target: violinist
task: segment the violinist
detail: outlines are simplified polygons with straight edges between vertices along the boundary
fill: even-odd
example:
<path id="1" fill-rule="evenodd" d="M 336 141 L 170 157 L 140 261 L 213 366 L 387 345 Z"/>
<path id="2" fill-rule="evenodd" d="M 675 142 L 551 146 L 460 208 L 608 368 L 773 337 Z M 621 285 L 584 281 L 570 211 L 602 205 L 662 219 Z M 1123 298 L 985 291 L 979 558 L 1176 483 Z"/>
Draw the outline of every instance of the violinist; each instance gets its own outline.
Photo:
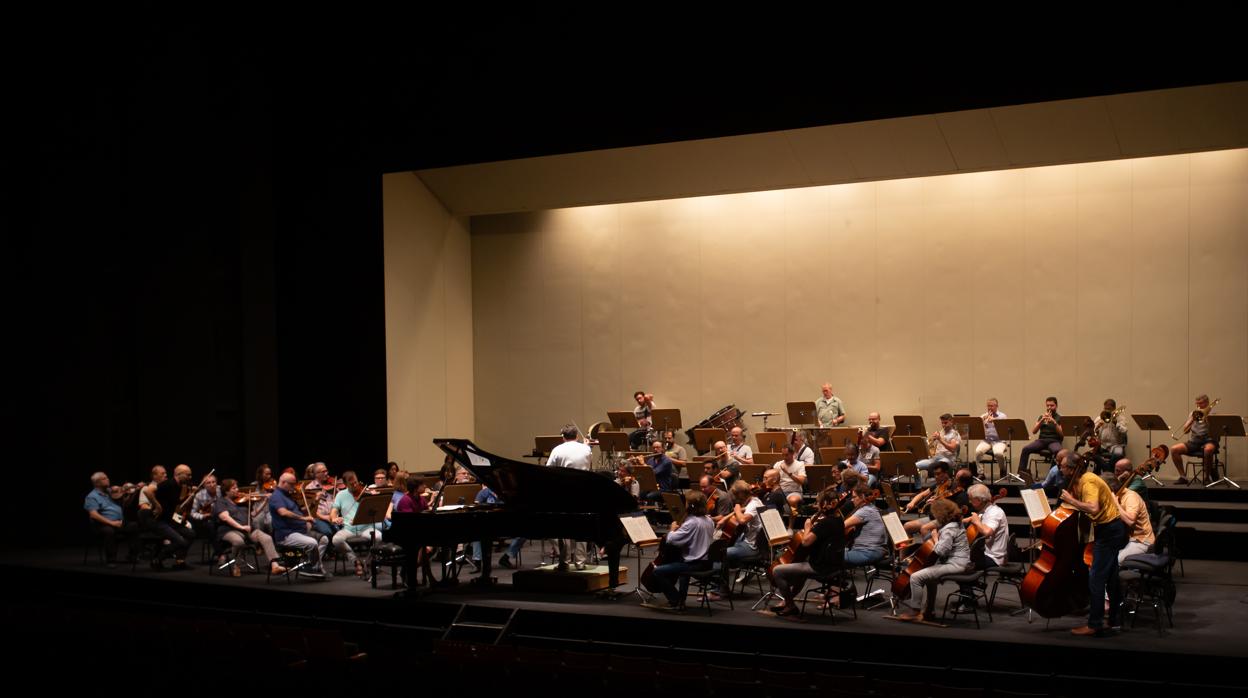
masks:
<path id="1" fill-rule="evenodd" d="M 835 572 L 844 562 L 845 523 L 834 513 L 840 498 L 834 488 L 827 488 L 820 492 L 815 503 L 819 512 L 807 520 L 803 530 L 794 534 L 799 546 L 807 552 L 806 561 L 778 565 L 773 570 L 776 588 L 784 603 L 771 609 L 777 616 L 791 616 L 800 613 L 794 601 L 807 578 L 825 576 Z"/>
<path id="2" fill-rule="evenodd" d="M 331 523 L 334 498 L 337 494 L 335 482 L 330 478 L 326 464 L 322 462 L 315 462 L 312 467 L 312 475 L 313 481 L 305 487 L 309 501 L 309 505 L 313 510 L 310 514 L 314 517 L 313 527 L 319 533 L 330 539 L 341 527 Z"/>
<path id="3" fill-rule="evenodd" d="M 786 445 L 783 451 L 783 459 L 773 465 L 779 476 L 779 486 L 781 491 L 785 496 L 785 502 L 790 509 L 795 509 L 801 505 L 803 489 L 807 482 L 806 467 L 805 463 L 797 459 L 794 446 Z"/>
<path id="4" fill-rule="evenodd" d="M 929 506 L 926 500 L 933 500 L 930 505 L 934 506 L 934 501 L 948 498 L 952 496 L 956 485 L 949 475 L 949 465 L 943 461 L 937 461 L 932 468 L 932 473 L 935 481 L 933 485 L 921 491 L 911 498 L 904 508 L 903 513 L 913 513 Z M 904 523 L 904 529 L 909 533 L 922 530 L 924 532 L 933 528 L 932 521 L 922 525 L 918 519 Z"/>
<path id="5" fill-rule="evenodd" d="M 1171 458 L 1180 475 L 1175 484 L 1187 484 L 1181 457 L 1185 454 L 1201 455 L 1203 459 L 1203 473 L 1209 473 L 1212 461 L 1219 449 L 1218 440 L 1210 438 L 1208 422 L 1205 418 L 1212 410 L 1208 396 L 1203 394 L 1195 398 L 1195 409 L 1184 423 L 1181 433 L 1190 435 L 1186 442 L 1175 444 L 1170 450 Z"/>
<path id="6" fill-rule="evenodd" d="M 1043 489 L 1047 497 L 1057 497 L 1060 490 L 1066 486 L 1066 482 L 1061 465 L 1070 458 L 1072 452 L 1068 449 L 1060 449 L 1055 457 L 1055 463 L 1046 475 L 1043 481 L 1036 482 L 1032 485 L 1032 489 Z"/>
<path id="7" fill-rule="evenodd" d="M 251 505 L 251 525 L 267 531 L 273 531 L 270 508 L 263 499 L 255 499 Z M 255 479 L 251 484 L 255 493 L 262 494 L 272 493 L 276 488 L 277 482 L 274 478 L 270 466 L 263 464 L 256 469 Z"/>
<path id="8" fill-rule="evenodd" d="M 353 537 L 367 536 L 375 530 L 376 524 L 353 525 L 353 521 L 359 506 L 360 497 L 365 496 L 365 488 L 353 471 L 345 471 L 341 476 L 347 487 L 336 495 L 331 515 L 331 522 L 343 526 L 332 538 L 334 549 L 346 559 L 348 563 L 354 565 L 356 577 L 364 577 L 364 564 L 357 556 L 348 541 Z M 384 468 L 381 472 L 383 479 L 385 474 Z"/>
<path id="9" fill-rule="evenodd" d="M 638 499 L 640 495 L 640 485 L 633 474 L 633 470 L 628 460 L 618 462 L 615 481 L 614 482 L 630 494 L 634 499 Z"/>
<path id="10" fill-rule="evenodd" d="M 125 521 L 122 504 L 112 496 L 111 491 L 116 488 L 111 487 L 108 476 L 101 471 L 91 475 L 92 490 L 85 498 L 84 505 L 97 537 L 103 542 L 107 566 L 111 568 L 116 566 L 116 558 L 119 539 L 126 538 L 131 549 L 130 555 L 133 556 L 133 543 L 128 541 L 137 531 L 137 524 Z"/>
<path id="11" fill-rule="evenodd" d="M 242 549 L 248 541 L 260 545 L 270 565 L 271 574 L 282 575 L 286 570 L 282 567 L 271 536 L 263 531 L 247 524 L 247 506 L 249 502 L 247 495 L 240 495 L 237 481 L 227 478 L 220 483 L 224 493 L 214 501 L 213 514 L 217 522 L 215 537 L 220 543 L 231 547 L 230 560 L 239 560 Z M 231 575 L 237 577 L 242 574 L 236 562 L 231 568 Z M 226 564 L 225 556 L 218 556 L 218 567 Z"/>
<path id="12" fill-rule="evenodd" d="M 717 487 L 713 478 L 705 474 L 699 481 L 699 490 L 707 503 L 708 513 L 712 518 L 715 524 L 719 525 L 722 519 L 733 512 L 733 502 L 727 493 Z"/>
<path id="13" fill-rule="evenodd" d="M 852 500 L 854 509 L 853 513 L 843 521 L 847 538 L 856 531 L 852 543 L 845 553 L 845 565 L 852 567 L 868 566 L 877 564 L 887 553 L 887 534 L 879 509 L 875 506 L 873 492 L 867 485 L 859 484 L 853 490 Z"/>
<path id="14" fill-rule="evenodd" d="M 370 493 L 391 487 L 391 482 L 389 479 L 388 471 L 384 468 L 377 468 L 373 474 L 373 482 L 368 487 Z"/>
<path id="15" fill-rule="evenodd" d="M 781 474 L 775 467 L 764 470 L 762 477 L 762 482 L 755 487 L 757 495 L 763 503 L 784 513 L 788 505 L 788 497 L 780 487 Z M 800 506 L 800 498 L 797 505 Z"/>
<path id="16" fill-rule="evenodd" d="M 750 485 L 740 480 L 732 486 L 730 493 L 733 504 L 732 512 L 717 523 L 717 529 L 723 529 L 730 521 L 735 527 L 735 540 L 725 552 L 725 564 L 731 569 L 738 567 L 743 563 L 759 559 L 760 553 L 758 546 L 757 536 L 762 524 L 761 512 L 766 506 L 752 493 Z M 715 588 L 708 598 L 713 601 L 723 600 L 719 594 L 719 589 Z"/>
<path id="17" fill-rule="evenodd" d="M 183 523 L 176 523 L 173 517 L 185 496 L 183 488 L 190 486 L 192 475 L 191 468 L 185 464 L 178 464 L 174 470 L 174 477 L 156 482 L 156 472 L 153 468 L 153 484 L 148 484 L 148 498 L 155 501 L 157 512 L 154 525 L 155 532 L 163 536 L 167 543 L 154 564 L 159 567 L 161 558 L 171 555 L 174 559 L 174 569 L 187 569 L 186 555 L 194 539 L 194 533 Z"/>
<path id="18" fill-rule="evenodd" d="M 936 447 L 933 455 L 929 458 L 916 461 L 916 468 L 921 471 L 930 471 L 936 462 L 945 462 L 949 464 L 956 462 L 956 456 L 960 446 L 961 436 L 954 426 L 952 414 L 946 412 L 940 416 L 940 430 L 929 435 L 929 442 Z"/>
<path id="19" fill-rule="evenodd" d="M 645 458 L 644 463 L 652 468 L 659 490 L 641 493 L 644 500 L 651 502 L 662 502 L 662 492 L 675 492 L 674 471 L 674 464 L 664 452 L 662 440 L 654 440 L 651 444 L 651 455 Z"/>
<path id="20" fill-rule="evenodd" d="M 1121 519 L 1117 502 L 1108 485 L 1096 473 L 1084 472 L 1074 479 L 1083 464 L 1078 454 L 1072 454 L 1060 465 L 1064 479 L 1072 485 L 1060 492 L 1059 498 L 1063 506 L 1077 510 L 1087 516 L 1094 526 L 1093 558 L 1089 576 L 1089 613 L 1087 625 L 1071 630 L 1073 635 L 1102 637 L 1106 635 L 1104 598 L 1108 592 L 1109 604 L 1108 630 L 1120 627 L 1121 590 L 1118 578 L 1118 553 L 1127 543 L 1126 527 Z"/>
<path id="21" fill-rule="evenodd" d="M 1041 453 L 1047 450 L 1055 456 L 1062 449 L 1063 429 L 1060 423 L 1061 415 L 1057 412 L 1058 402 L 1056 397 L 1050 396 L 1045 399 L 1045 412 L 1039 416 L 1033 426 L 1031 432 L 1037 435 L 1037 439 L 1023 448 L 1020 456 L 1019 467 L 1020 472 L 1030 472 L 1029 460 L 1031 455 Z"/>
<path id="22" fill-rule="evenodd" d="M 968 491 L 970 504 L 973 510 L 964 521 L 969 528 L 974 527 L 978 535 L 987 537 L 985 546 L 983 563 L 986 569 L 1006 564 L 1008 556 L 1008 520 L 1003 510 L 994 502 L 988 487 L 982 484 L 973 484 Z"/>
<path id="23" fill-rule="evenodd" d="M 934 555 L 943 562 L 919 570 L 910 576 L 911 601 L 913 607 L 920 610 L 898 616 L 898 620 L 922 622 L 932 619 L 936 588 L 942 576 L 966 572 L 971 565 L 970 548 L 965 530 L 960 521 L 961 512 L 953 502 L 946 499 L 941 499 L 932 503 L 931 508 L 938 528 L 933 533 L 935 544 Z"/>
<path id="24" fill-rule="evenodd" d="M 1127 557 L 1148 553 L 1155 542 L 1155 538 L 1147 505 L 1137 493 L 1123 484 L 1128 477 L 1135 479 L 1133 474 L 1123 472 L 1112 476 L 1107 475 L 1103 478 L 1118 499 L 1120 519 L 1127 529 L 1128 542 L 1118 553 L 1119 564 Z"/>
<path id="25" fill-rule="evenodd" d="M 679 560 L 655 566 L 654 575 L 655 591 L 664 594 L 666 603 L 656 598 L 642 603 L 645 607 L 666 610 L 677 609 L 682 605 L 687 594 L 689 581 L 688 572 L 709 570 L 710 563 L 707 558 L 716 525 L 707 514 L 705 497 L 699 492 L 691 492 L 686 495 L 686 518 L 679 526 L 673 521 L 666 539 L 666 544 L 679 550 Z"/>
<path id="26" fill-rule="evenodd" d="M 280 544 L 302 550 L 307 554 L 310 562 L 310 569 L 301 570 L 300 574 L 311 576 L 325 575 L 321 565 L 326 543 L 325 538 L 310 528 L 314 517 L 302 514 L 292 498 L 295 490 L 297 480 L 293 474 L 283 473 L 268 500 L 268 508 L 273 528 L 273 540 Z M 251 528 L 255 528 L 254 520 Z"/>
<path id="27" fill-rule="evenodd" d="M 213 519 L 214 506 L 220 497 L 216 476 L 211 473 L 204 478 L 201 488 L 194 494 L 190 516 L 191 524 L 197 538 L 214 538 L 216 529 Z"/>

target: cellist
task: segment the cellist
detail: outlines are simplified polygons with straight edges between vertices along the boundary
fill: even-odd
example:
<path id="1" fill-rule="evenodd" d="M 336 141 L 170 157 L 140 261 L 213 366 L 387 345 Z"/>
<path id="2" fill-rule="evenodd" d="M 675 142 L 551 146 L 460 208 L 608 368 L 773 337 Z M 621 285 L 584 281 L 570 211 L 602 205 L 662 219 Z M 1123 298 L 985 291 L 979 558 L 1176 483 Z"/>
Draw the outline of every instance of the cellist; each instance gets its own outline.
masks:
<path id="1" fill-rule="evenodd" d="M 961 524 L 961 512 L 958 506 L 948 499 L 938 499 L 931 504 L 931 512 L 939 527 L 933 534 L 935 545 L 933 553 L 944 562 L 917 570 L 910 578 L 911 599 L 917 610 L 898 616 L 898 620 L 924 622 L 932 618 L 936 587 L 942 576 L 964 572 L 971 566 L 970 548 L 965 528 Z"/>
<path id="2" fill-rule="evenodd" d="M 1094 527 L 1093 557 L 1089 575 L 1089 613 L 1087 625 L 1071 630 L 1074 635 L 1103 637 L 1109 633 L 1105 626 L 1105 610 L 1103 600 L 1108 590 L 1109 606 L 1108 626 L 1110 630 L 1120 627 L 1121 593 L 1118 578 L 1118 552 L 1127 544 L 1126 528 L 1122 521 L 1115 497 L 1107 484 L 1094 472 L 1083 472 L 1076 481 L 1072 481 L 1080 467 L 1080 456 L 1072 454 L 1061 463 L 1062 474 L 1073 486 L 1060 492 L 1059 499 L 1064 506 L 1074 509 L 1088 516 Z"/>

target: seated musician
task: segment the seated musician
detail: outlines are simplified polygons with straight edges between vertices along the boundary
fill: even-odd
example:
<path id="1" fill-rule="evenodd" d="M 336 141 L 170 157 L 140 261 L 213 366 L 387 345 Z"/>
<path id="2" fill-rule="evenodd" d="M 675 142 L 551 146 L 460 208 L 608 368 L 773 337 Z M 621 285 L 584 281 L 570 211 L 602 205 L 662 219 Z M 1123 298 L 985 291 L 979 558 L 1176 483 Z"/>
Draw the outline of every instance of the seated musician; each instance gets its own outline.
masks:
<path id="1" fill-rule="evenodd" d="M 851 470 L 857 473 L 863 482 L 868 482 L 870 477 L 870 471 L 867 463 L 863 462 L 860 457 L 860 449 L 856 444 L 848 443 L 844 448 L 843 453 L 843 457 L 839 464 L 841 468 Z"/>
<path id="2" fill-rule="evenodd" d="M 651 455 L 645 458 L 644 463 L 652 468 L 659 490 L 651 492 L 642 492 L 642 499 L 651 502 L 662 502 L 662 492 L 675 492 L 674 464 L 665 454 L 662 440 L 656 440 L 651 443 Z"/>
<path id="3" fill-rule="evenodd" d="M 1119 508 L 1112 492 L 1101 477 L 1091 472 L 1083 472 L 1075 481 L 1076 474 L 1083 465 L 1078 455 L 1072 453 L 1061 465 L 1063 477 L 1074 486 L 1060 492 L 1059 497 L 1064 506 L 1078 510 L 1090 518 L 1094 526 L 1093 537 L 1093 560 L 1088 576 L 1090 605 L 1087 625 L 1071 630 L 1072 634 L 1083 636 L 1103 636 L 1107 633 L 1104 604 L 1100 601 L 1108 594 L 1109 604 L 1108 628 L 1112 630 L 1120 626 L 1121 592 L 1118 576 L 1118 553 L 1127 544 L 1127 529 L 1120 516 Z"/>
<path id="4" fill-rule="evenodd" d="M 215 539 L 216 527 L 213 517 L 214 506 L 220 497 L 216 475 L 210 474 L 205 477 L 200 489 L 195 493 L 190 514 L 191 525 L 197 538 Z"/>
<path id="5" fill-rule="evenodd" d="M 873 488 L 877 486 L 880 467 L 880 452 L 879 448 L 869 441 L 864 431 L 863 437 L 857 446 L 857 461 L 865 467 L 867 472 L 867 484 Z"/>
<path id="6" fill-rule="evenodd" d="M 885 451 L 892 450 L 889 439 L 889 430 L 881 425 L 881 417 L 879 412 L 872 412 L 868 414 L 868 426 L 864 439 L 880 451 Z"/>
<path id="7" fill-rule="evenodd" d="M 406 494 L 408 477 L 413 477 L 401 469 L 394 472 L 391 476 L 391 484 L 394 489 L 391 495 L 391 500 L 384 517 L 384 523 L 383 528 L 387 529 L 390 527 L 392 515 L 397 505 Z"/>
<path id="8" fill-rule="evenodd" d="M 1137 493 L 1128 487 L 1123 487 L 1123 480 L 1127 477 L 1125 473 L 1119 476 L 1105 474 L 1103 478 L 1117 498 L 1120 519 L 1127 529 L 1127 544 L 1119 551 L 1117 559 L 1119 563 L 1130 556 L 1148 553 L 1156 542 L 1147 505 Z M 1131 479 L 1138 479 L 1131 475 Z"/>
<path id="9" fill-rule="evenodd" d="M 1060 449 L 1055 457 L 1055 463 L 1050 469 L 1043 480 L 1035 482 L 1031 485 L 1032 489 L 1043 489 L 1047 497 L 1057 497 L 1059 493 L 1066 485 L 1065 479 L 1061 465 L 1065 461 L 1070 457 L 1071 453 L 1070 449 Z"/>
<path id="10" fill-rule="evenodd" d="M 271 493 L 276 488 L 277 482 L 273 477 L 271 468 L 267 464 L 263 464 L 257 468 L 254 481 L 250 484 L 256 493 Z M 252 526 L 272 532 L 272 521 L 269 507 L 258 500 L 252 514 Z"/>
<path id="11" fill-rule="evenodd" d="M 816 400 L 816 416 L 820 427 L 828 428 L 837 426 L 845 421 L 846 415 L 841 399 L 833 394 L 831 383 L 824 383 L 821 387 L 822 397 Z"/>
<path id="12" fill-rule="evenodd" d="M 741 464 L 733 458 L 727 444 L 723 441 L 716 441 L 713 447 L 713 451 L 716 455 L 716 459 L 709 464 L 709 469 L 713 469 L 717 478 L 726 486 L 731 486 L 738 476 Z"/>
<path id="13" fill-rule="evenodd" d="M 652 423 L 650 417 L 643 417 L 638 420 L 639 428 L 629 433 L 629 449 L 635 451 L 640 451 L 645 449 L 654 439 L 655 432 L 652 427 Z"/>
<path id="14" fill-rule="evenodd" d="M 1148 487 L 1141 477 L 1131 477 L 1127 486 L 1130 490 L 1134 492 L 1143 500 L 1146 505 L 1150 502 Z M 1124 477 L 1125 472 L 1134 470 L 1131 459 L 1123 458 L 1114 463 L 1114 475 L 1120 478 Z"/>
<path id="15" fill-rule="evenodd" d="M 161 480 L 157 480 L 157 471 L 153 469 L 153 483 L 147 486 L 147 497 L 156 503 L 156 514 L 153 526 L 155 531 L 163 536 L 165 545 L 155 563 L 159 567 L 159 559 L 168 556 L 174 557 L 174 569 L 184 569 L 188 567 L 186 560 L 187 553 L 194 539 L 193 531 L 184 523 L 178 523 L 173 518 L 182 499 L 183 485 L 189 486 L 192 476 L 191 468 L 183 463 L 174 468 L 174 477 L 170 479 L 163 478 L 164 468 L 160 469 Z"/>
<path id="16" fill-rule="evenodd" d="M 985 436 L 976 447 L 975 454 L 975 461 L 985 454 L 991 452 L 994 461 L 1000 469 L 1004 471 L 1007 454 L 1007 444 L 1001 439 L 994 422 L 1006 419 L 1008 415 L 998 410 L 999 402 L 995 397 L 987 399 L 985 412 L 979 416 L 982 421 Z"/>
<path id="17" fill-rule="evenodd" d="M 973 484 L 968 491 L 970 504 L 973 510 L 963 522 L 969 527 L 974 527 L 978 535 L 987 537 L 984 550 L 983 566 L 989 568 L 1003 565 L 1007 563 L 1009 538 L 1007 517 L 1002 509 L 993 502 L 989 488 L 982 484 Z"/>
<path id="18" fill-rule="evenodd" d="M 229 559 L 237 561 L 240 557 L 242 550 L 249 541 L 260 545 L 270 565 L 270 572 L 275 575 L 283 574 L 287 570 L 281 565 L 271 535 L 248 524 L 247 501 L 246 497 L 240 495 L 237 481 L 227 478 L 221 481 L 222 495 L 215 500 L 213 507 L 213 517 L 216 521 L 215 538 L 231 548 Z M 231 570 L 231 575 L 237 577 L 242 574 L 236 561 Z M 225 564 L 226 559 L 223 555 L 218 557 L 218 566 Z"/>
<path id="19" fill-rule="evenodd" d="M 879 509 L 874 502 L 874 491 L 866 485 L 858 484 L 853 491 L 853 513 L 844 520 L 845 533 L 848 539 L 852 536 L 852 542 L 846 550 L 844 559 L 846 566 L 853 567 L 869 566 L 878 563 L 887 553 L 887 533 Z"/>
<path id="20" fill-rule="evenodd" d="M 302 513 L 292 498 L 297 480 L 293 474 L 284 473 L 278 480 L 275 488 L 269 498 L 268 507 L 273 529 L 272 539 L 278 544 L 302 550 L 307 554 L 310 562 L 310 568 L 299 573 L 311 576 L 325 573 L 320 565 L 327 544 L 326 539 L 312 529 L 313 517 Z"/>
<path id="21" fill-rule="evenodd" d="M 126 522 L 122 504 L 112 496 L 112 489 L 108 476 L 102 472 L 96 472 L 91 476 L 92 490 L 84 499 L 84 509 L 87 513 L 93 530 L 103 545 L 107 567 L 116 567 L 116 559 L 119 539 L 130 539 L 137 531 L 137 522 Z M 130 549 L 129 556 L 134 557 L 133 542 L 128 542 Z"/>
<path id="22" fill-rule="evenodd" d="M 783 453 L 783 459 L 772 466 L 779 476 L 779 487 L 785 498 L 784 500 L 790 509 L 795 509 L 801 505 L 803 489 L 807 482 L 806 464 L 796 458 L 794 446 L 785 445 Z"/>
<path id="23" fill-rule="evenodd" d="M 758 546 L 757 535 L 762 526 L 761 511 L 766 507 L 761 500 L 753 495 L 750 485 L 740 480 L 732 486 L 730 493 L 733 504 L 732 512 L 716 525 L 720 530 L 728 521 L 732 521 L 737 527 L 735 531 L 736 538 L 732 545 L 725 551 L 725 564 L 731 569 L 738 567 L 743 563 L 759 559 L 760 553 Z M 717 588 L 710 595 L 710 601 L 722 600 Z"/>
<path id="24" fill-rule="evenodd" d="M 798 430 L 793 433 L 792 442 L 792 449 L 794 454 L 794 458 L 805 465 L 814 465 L 815 461 L 815 456 L 814 451 L 806 442 L 806 435 L 804 431 Z"/>
<path id="25" fill-rule="evenodd" d="M 368 485 L 368 490 L 373 491 L 389 488 L 390 484 L 388 472 L 386 468 L 379 468 L 374 470 L 372 483 Z"/>
<path id="26" fill-rule="evenodd" d="M 688 461 L 687 450 L 681 445 L 676 442 L 673 430 L 668 430 L 663 433 L 664 450 L 667 456 L 677 468 L 686 466 Z"/>
<path id="27" fill-rule="evenodd" d="M 1125 413 L 1119 412 L 1116 416 L 1117 406 L 1115 399 L 1109 398 L 1104 401 L 1102 412 L 1094 422 L 1094 431 L 1099 442 L 1097 457 L 1099 470 L 1109 470 L 1117 460 L 1124 457 L 1127 444 L 1128 427 Z"/>
<path id="28" fill-rule="evenodd" d="M 952 414 L 946 412 L 940 416 L 940 430 L 930 435 L 929 440 L 935 447 L 935 453 L 929 458 L 916 461 L 916 468 L 921 472 L 930 471 L 935 463 L 944 462 L 951 464 L 956 463 L 957 453 L 961 443 L 961 437 L 954 425 Z"/>
<path id="29" fill-rule="evenodd" d="M 679 551 L 679 559 L 654 567 L 655 591 L 664 594 L 666 604 L 656 598 L 642 603 L 647 607 L 666 610 L 682 607 L 688 590 L 689 578 L 686 573 L 709 569 L 710 563 L 707 557 L 713 537 L 715 525 L 707 514 L 705 497 L 699 492 L 692 492 L 686 495 L 686 519 L 678 526 L 674 521 L 664 543 Z"/>
<path id="30" fill-rule="evenodd" d="M 807 561 L 778 565 L 773 571 L 776 589 L 784 603 L 771 609 L 779 616 L 797 615 L 799 611 L 794 601 L 807 578 L 825 576 L 833 573 L 843 565 L 845 532 L 844 523 L 834 510 L 840 498 L 834 488 L 827 488 L 819 493 L 816 502 L 818 513 L 807 520 L 803 531 L 794 534 L 798 545 L 808 550 Z"/>
<path id="31" fill-rule="evenodd" d="M 900 615 L 898 620 L 923 622 L 932 618 L 936 589 L 942 576 L 966 572 L 971 565 L 970 548 L 965 530 L 961 523 L 961 512 L 952 501 L 941 499 L 932 503 L 931 508 L 938 527 L 932 533 L 935 544 L 934 554 L 939 563 L 921 569 L 910 576 L 911 606 L 920 610 Z"/>
<path id="32" fill-rule="evenodd" d="M 1023 448 L 1021 454 L 1019 462 L 1019 472 L 1030 474 L 1030 467 L 1029 460 L 1032 454 L 1039 454 L 1047 451 L 1055 455 L 1062 449 L 1063 429 L 1060 423 L 1061 416 L 1057 411 L 1058 403 L 1056 397 L 1050 396 L 1045 399 L 1045 412 L 1038 417 L 1031 431 L 1038 438 Z"/>
<path id="33" fill-rule="evenodd" d="M 932 470 L 934 484 L 915 494 L 903 509 L 903 513 L 909 514 L 924 510 L 933 505 L 935 500 L 944 499 L 952 497 L 956 484 L 949 475 L 950 465 L 943 461 L 938 461 L 933 465 Z M 924 533 L 933 527 L 932 522 L 927 522 L 927 529 L 920 529 L 924 525 L 918 520 L 905 522 L 903 528 L 909 533 L 922 530 Z M 934 501 L 930 503 L 926 501 L 930 499 Z"/>
<path id="34" fill-rule="evenodd" d="M 615 479 L 615 483 L 625 489 L 632 496 L 636 499 L 640 497 L 640 485 L 634 476 L 632 467 L 628 461 L 621 461 L 617 467 L 617 475 Z"/>
<path id="35" fill-rule="evenodd" d="M 732 498 L 724 491 L 718 488 L 712 476 L 704 474 L 699 481 L 699 490 L 708 504 L 708 515 L 712 517 L 713 522 L 717 525 L 734 510 L 734 504 Z M 710 501 L 714 501 L 714 506 L 710 505 Z"/>
<path id="36" fill-rule="evenodd" d="M 333 505 L 337 492 L 336 486 L 330 483 L 328 469 L 324 462 L 313 463 L 313 482 L 305 487 L 309 498 L 309 504 L 315 509 L 311 514 L 314 519 L 313 526 L 316 531 L 330 539 L 341 528 L 331 522 Z M 315 502 L 311 501 L 315 495 Z"/>
<path id="37" fill-rule="evenodd" d="M 762 481 L 758 487 L 759 496 L 765 505 L 770 506 L 784 513 L 787 507 L 787 495 L 780 489 L 780 472 L 774 468 L 768 468 L 763 472 Z"/>
<path id="38" fill-rule="evenodd" d="M 348 563 L 354 565 L 356 577 L 364 577 L 364 564 L 357 556 L 348 541 L 353 537 L 370 535 L 377 532 L 376 524 L 355 525 L 353 522 L 359 507 L 360 484 L 354 471 L 345 471 L 341 476 L 347 487 L 335 497 L 331 520 L 343 527 L 332 537 L 332 544 L 336 552 L 344 557 Z M 381 470 L 383 477 L 386 471 Z"/>
<path id="39" fill-rule="evenodd" d="M 728 446 L 732 459 L 736 461 L 738 465 L 745 464 L 753 464 L 753 453 L 751 447 L 745 443 L 743 427 L 737 426 L 730 429 L 730 439 Z"/>
<path id="40" fill-rule="evenodd" d="M 1171 458 L 1180 475 L 1175 484 L 1187 484 L 1181 457 L 1186 454 L 1202 456 L 1202 472 L 1208 475 L 1214 458 L 1219 449 L 1218 440 L 1210 438 L 1208 422 L 1205 418 L 1212 410 L 1208 396 L 1203 394 L 1195 399 L 1195 409 L 1185 422 L 1181 430 L 1181 434 L 1190 434 L 1188 441 L 1174 445 L 1170 451 Z"/>
<path id="41" fill-rule="evenodd" d="M 865 484 L 865 479 L 863 479 L 859 473 L 851 468 L 845 467 L 840 472 L 838 476 L 839 484 L 837 488 L 838 495 L 853 491 L 859 484 Z"/>

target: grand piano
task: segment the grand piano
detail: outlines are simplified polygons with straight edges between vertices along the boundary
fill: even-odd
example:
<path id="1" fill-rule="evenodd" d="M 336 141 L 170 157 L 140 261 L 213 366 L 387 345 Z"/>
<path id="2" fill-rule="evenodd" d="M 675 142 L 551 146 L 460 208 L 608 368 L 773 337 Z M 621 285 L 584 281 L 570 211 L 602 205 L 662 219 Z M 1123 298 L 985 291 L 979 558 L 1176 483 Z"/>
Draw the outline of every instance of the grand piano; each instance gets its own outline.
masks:
<path id="1" fill-rule="evenodd" d="M 501 501 L 495 506 L 468 506 L 452 511 L 427 511 L 419 513 L 393 512 L 391 526 L 383 535 L 385 540 L 402 546 L 408 557 L 407 570 L 415 571 L 415 553 L 422 546 L 449 546 L 468 541 L 482 541 L 482 567 L 479 582 L 490 583 L 492 540 L 501 537 L 523 537 L 529 539 L 565 539 L 591 541 L 607 550 L 610 590 L 619 586 L 619 553 L 629 539 L 618 517 L 637 511 L 637 504 L 629 494 L 607 477 L 582 470 L 537 465 L 512 460 L 486 452 L 468 439 L 441 438 L 433 440 L 436 445 L 496 493 Z"/>

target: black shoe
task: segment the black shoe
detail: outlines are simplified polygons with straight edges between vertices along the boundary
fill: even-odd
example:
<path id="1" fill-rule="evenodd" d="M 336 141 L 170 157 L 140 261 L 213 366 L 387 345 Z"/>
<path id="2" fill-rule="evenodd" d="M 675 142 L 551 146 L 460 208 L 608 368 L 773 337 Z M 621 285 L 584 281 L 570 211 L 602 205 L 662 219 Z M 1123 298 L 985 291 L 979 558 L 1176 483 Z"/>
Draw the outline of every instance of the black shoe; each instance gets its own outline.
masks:
<path id="1" fill-rule="evenodd" d="M 511 569 L 513 566 L 508 555 L 504 553 L 499 560 L 499 566 L 503 568 Z"/>

